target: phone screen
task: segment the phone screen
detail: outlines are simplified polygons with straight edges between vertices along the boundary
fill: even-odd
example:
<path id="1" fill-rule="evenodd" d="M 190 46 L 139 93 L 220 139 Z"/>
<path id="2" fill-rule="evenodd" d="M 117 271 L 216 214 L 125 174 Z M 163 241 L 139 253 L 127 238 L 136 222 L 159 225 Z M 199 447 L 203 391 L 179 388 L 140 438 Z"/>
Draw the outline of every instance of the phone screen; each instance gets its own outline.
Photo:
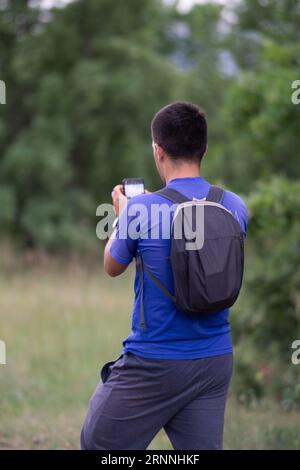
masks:
<path id="1" fill-rule="evenodd" d="M 123 185 L 124 183 L 124 193 L 127 198 L 131 198 L 138 195 L 142 194 L 145 192 L 143 179 L 137 179 L 131 178 L 133 179 L 128 179 L 124 180 Z"/>

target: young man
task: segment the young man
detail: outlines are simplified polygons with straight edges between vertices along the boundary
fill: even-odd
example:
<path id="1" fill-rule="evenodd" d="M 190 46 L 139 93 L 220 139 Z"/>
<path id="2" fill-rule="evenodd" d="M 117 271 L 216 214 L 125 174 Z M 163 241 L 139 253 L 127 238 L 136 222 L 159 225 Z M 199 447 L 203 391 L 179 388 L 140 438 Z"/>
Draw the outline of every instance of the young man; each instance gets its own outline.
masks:
<path id="1" fill-rule="evenodd" d="M 124 341 L 122 355 L 117 361 L 107 364 L 102 370 L 103 383 L 99 383 L 91 400 L 81 435 L 81 449 L 135 449 L 146 449 L 160 429 L 164 428 L 174 448 L 184 450 L 222 449 L 224 415 L 227 392 L 232 372 L 232 348 L 228 309 L 205 315 L 190 315 L 177 310 L 173 301 L 162 292 L 144 270 L 142 283 L 140 274 L 137 269 L 135 281 L 135 298 L 132 317 L 132 331 Z M 175 189 L 191 199 L 202 199 L 206 197 L 211 185 L 200 174 L 200 164 L 207 148 L 207 126 L 205 116 L 196 105 L 184 102 L 177 102 L 164 107 L 154 117 L 151 125 L 153 151 L 156 167 L 167 188 Z M 174 290 L 172 272 L 169 258 L 171 240 L 161 235 L 151 238 L 151 229 L 161 226 L 163 218 L 151 215 L 151 207 L 155 204 L 173 204 L 157 193 L 146 193 L 127 201 L 120 185 L 114 188 L 112 195 L 115 210 L 118 216 L 120 206 L 127 204 L 121 215 L 116 235 L 106 246 L 104 256 L 105 271 L 112 277 L 122 274 L 138 252 L 142 255 L 144 266 L 158 278 L 170 292 Z M 135 203 L 147 208 L 147 215 L 140 223 L 140 237 L 118 237 L 119 225 L 130 226 L 130 209 Z M 246 236 L 247 208 L 240 197 L 226 190 L 222 203 L 238 221 Z M 142 328 L 140 322 L 142 295 L 143 301 L 146 328 Z"/>

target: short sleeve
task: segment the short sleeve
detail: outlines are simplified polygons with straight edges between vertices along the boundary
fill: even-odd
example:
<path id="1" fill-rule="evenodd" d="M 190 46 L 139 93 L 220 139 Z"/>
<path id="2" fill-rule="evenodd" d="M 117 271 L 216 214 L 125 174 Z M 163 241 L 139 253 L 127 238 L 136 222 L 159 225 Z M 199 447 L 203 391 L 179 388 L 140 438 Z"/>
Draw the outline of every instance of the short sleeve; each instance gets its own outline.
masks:
<path id="1" fill-rule="evenodd" d="M 245 239 L 247 234 L 248 218 L 248 209 L 245 203 L 243 203 L 242 212 L 242 226 L 244 237 Z"/>
<path id="2" fill-rule="evenodd" d="M 239 223 L 243 232 L 244 238 L 246 238 L 248 221 L 248 210 L 246 205 L 242 198 L 236 194 L 232 192 L 227 190 L 223 201 L 224 206 L 230 211 L 233 216 Z"/>
<path id="3" fill-rule="evenodd" d="M 133 224 L 137 216 L 135 215 L 130 215 L 130 200 L 120 215 L 119 220 L 116 227 L 115 237 L 112 241 L 110 248 L 110 253 L 113 259 L 118 262 L 122 264 L 128 265 L 132 260 L 136 253 L 138 241 L 138 235 L 136 232 L 132 233 L 132 230 L 129 230 L 131 224 Z"/>

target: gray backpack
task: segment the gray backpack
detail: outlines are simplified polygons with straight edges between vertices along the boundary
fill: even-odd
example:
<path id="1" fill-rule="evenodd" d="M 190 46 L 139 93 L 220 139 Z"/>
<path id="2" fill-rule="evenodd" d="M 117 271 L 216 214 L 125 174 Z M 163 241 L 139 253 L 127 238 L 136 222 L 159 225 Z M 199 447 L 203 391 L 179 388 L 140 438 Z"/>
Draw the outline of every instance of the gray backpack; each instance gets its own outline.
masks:
<path id="1" fill-rule="evenodd" d="M 138 252 L 136 258 L 141 285 L 140 314 L 141 327 L 146 328 L 143 297 L 144 271 L 162 292 L 175 303 L 176 309 L 188 314 L 199 315 L 206 315 L 220 311 L 233 305 L 237 298 L 242 284 L 244 265 L 244 236 L 240 225 L 232 215 L 222 204 L 224 190 L 216 186 L 211 186 L 206 199 L 189 199 L 174 189 L 166 188 L 156 192 L 177 205 L 173 218 L 171 233 L 171 251 L 170 258 L 174 282 L 174 294 L 170 293 L 160 280 L 155 277 L 148 268 L 144 265 L 142 255 Z M 194 239 L 189 238 L 192 233 L 196 234 Z M 197 235 L 201 232 L 201 236 Z"/>

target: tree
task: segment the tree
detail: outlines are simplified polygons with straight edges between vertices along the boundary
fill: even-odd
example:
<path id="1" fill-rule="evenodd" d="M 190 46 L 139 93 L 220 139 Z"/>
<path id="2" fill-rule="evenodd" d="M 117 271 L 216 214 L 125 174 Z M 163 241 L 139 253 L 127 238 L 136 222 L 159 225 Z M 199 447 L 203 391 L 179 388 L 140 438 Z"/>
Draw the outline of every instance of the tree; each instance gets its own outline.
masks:
<path id="1" fill-rule="evenodd" d="M 300 172 L 297 149 L 300 144 L 300 131 L 299 108 L 291 102 L 292 91 L 291 85 L 298 76 L 300 51 L 300 42 L 293 45 L 278 45 L 268 40 L 263 47 L 263 64 L 259 71 L 245 72 L 239 76 L 238 80 L 233 82 L 226 97 L 223 113 L 223 121 L 226 125 L 227 136 L 226 175 L 226 181 L 234 181 L 236 189 L 245 191 L 249 190 L 257 179 L 269 179 L 272 174 L 285 175 L 292 179 L 299 178 Z"/>
<path id="2" fill-rule="evenodd" d="M 95 223 L 95 210 L 99 203 L 109 201 L 112 187 L 126 176 L 144 176 L 149 190 L 161 185 L 153 164 L 150 129 L 150 122 L 154 114 L 161 106 L 178 99 L 193 100 L 203 105 L 209 115 L 212 133 L 218 137 L 217 116 L 222 93 L 216 94 L 215 89 L 222 90 L 216 45 L 220 42 L 217 32 L 220 8 L 215 6 L 200 6 L 188 15 L 181 14 L 159 0 L 132 1 L 82 0 L 71 3 L 64 8 L 46 12 L 25 2 L 11 0 L 2 4 L 0 20 L 1 69 L 8 88 L 8 100 L 0 119 L 0 143 L 1 147 L 0 170 L 0 197 L 4 210 L 2 220 L 7 233 L 15 233 L 21 243 L 49 248 L 84 245 L 91 241 L 96 244 L 93 227 Z M 180 35 L 179 23 L 186 28 L 187 36 Z M 182 62 L 176 60 L 179 51 L 183 51 Z"/>

